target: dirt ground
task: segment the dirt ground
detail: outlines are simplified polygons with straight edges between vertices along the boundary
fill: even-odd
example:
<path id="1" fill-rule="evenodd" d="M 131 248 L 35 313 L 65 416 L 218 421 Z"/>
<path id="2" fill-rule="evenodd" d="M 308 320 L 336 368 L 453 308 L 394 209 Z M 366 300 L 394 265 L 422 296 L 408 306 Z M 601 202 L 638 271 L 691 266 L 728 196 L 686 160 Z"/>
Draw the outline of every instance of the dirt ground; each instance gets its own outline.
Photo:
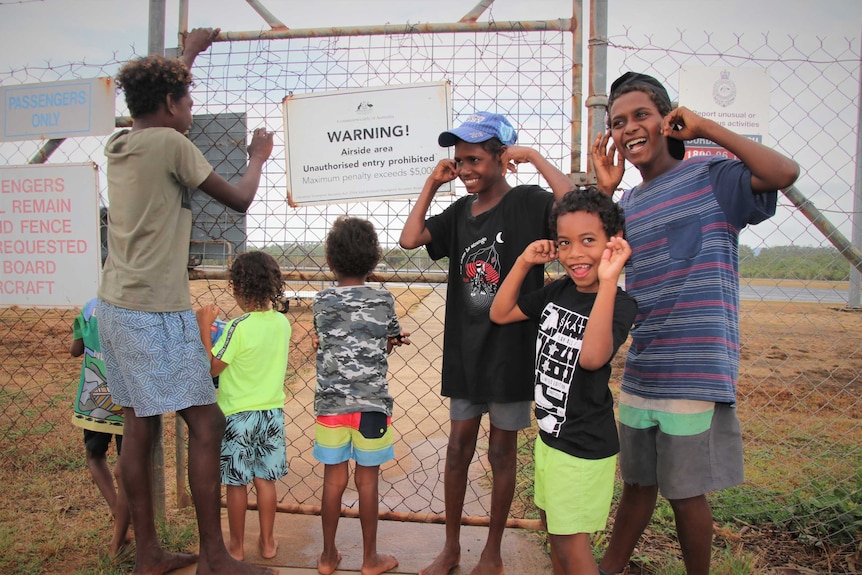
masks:
<path id="1" fill-rule="evenodd" d="M 68 355 L 70 327 L 77 310 L 24 310 L 13 308 L 0 311 L 0 431 L 5 435 L 0 456 L 0 553 L 0 571 L 26 573 L 82 573 L 106 538 L 106 512 L 87 476 L 78 429 L 71 432 L 69 404 L 80 363 Z M 790 482 L 800 490 L 811 489 L 812 483 L 836 483 L 862 469 L 862 402 L 862 313 L 833 305 L 777 302 L 743 302 L 740 309 L 742 338 L 739 397 L 740 416 L 746 436 L 746 452 L 776 458 L 754 466 L 754 480 L 768 486 Z M 759 573 L 862 573 L 862 550 L 856 533 L 856 548 L 806 541 L 768 525 L 749 525 L 742 522 L 717 530 L 716 545 L 757 555 Z M 308 376 L 310 352 L 308 304 L 298 304 L 290 311 L 295 333 L 290 365 L 299 375 Z M 237 313 L 224 286 L 216 282 L 193 282 L 195 305 L 218 301 L 229 318 Z M 422 325 L 411 324 L 411 314 L 441 314 L 439 308 L 421 310 L 424 292 L 395 289 L 404 326 L 421 331 Z M 639 549 L 662 556 L 677 553 L 673 539 L 648 530 Z M 177 511 L 171 460 L 167 463 L 168 516 L 173 520 L 189 523 L 188 511 Z M 165 418 L 166 444 L 172 451 L 173 419 Z M 652 573 L 647 560 L 632 565 L 630 573 Z M 615 374 L 621 373 L 622 353 L 615 361 Z M 828 461 L 809 452 L 828 450 Z"/>

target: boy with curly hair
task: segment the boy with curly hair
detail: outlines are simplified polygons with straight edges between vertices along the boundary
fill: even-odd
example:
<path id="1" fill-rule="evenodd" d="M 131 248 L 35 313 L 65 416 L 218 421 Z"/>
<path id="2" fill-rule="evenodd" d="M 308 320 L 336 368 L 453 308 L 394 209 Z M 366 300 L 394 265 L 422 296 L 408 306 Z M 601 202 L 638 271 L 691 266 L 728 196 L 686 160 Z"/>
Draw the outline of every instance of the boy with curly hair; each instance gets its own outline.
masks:
<path id="1" fill-rule="evenodd" d="M 361 571 L 364 575 L 376 575 L 395 568 L 399 564 L 395 556 L 377 553 L 376 541 L 379 502 L 378 481 L 380 465 L 394 458 L 392 422 L 393 404 L 386 378 L 388 368 L 387 355 L 396 346 L 409 343 L 409 332 L 402 332 L 395 310 L 395 299 L 389 291 L 366 285 L 365 281 L 382 257 L 375 229 L 371 223 L 363 219 L 341 216 L 334 224 L 325 242 L 326 261 L 336 276 L 337 285 L 317 293 L 313 301 L 313 316 L 317 354 L 317 380 L 314 403 L 316 419 L 314 457 L 325 465 L 321 515 L 323 535 L 323 550 L 318 559 L 318 571 L 323 575 L 334 573 L 341 558 L 334 542 L 341 510 L 342 497 L 348 481 L 348 460 L 356 460 L 354 479 L 359 496 L 359 511 L 363 542 L 363 560 Z"/>
<path id="2" fill-rule="evenodd" d="M 535 442 L 535 502 L 550 539 L 554 575 L 598 574 L 591 544 L 591 534 L 606 528 L 614 487 L 614 480 L 619 443 L 609 382 L 612 358 L 626 339 L 638 308 L 634 300 L 616 285 L 631 249 L 623 237 L 623 213 L 611 199 L 592 186 L 567 193 L 553 208 L 550 221 L 554 240 L 538 240 L 527 246 L 510 271 L 491 306 L 490 319 L 499 325 L 527 320 L 538 326 L 535 368 L 535 416 L 540 430 Z M 568 275 L 519 298 L 520 287 L 530 269 L 558 259 Z"/>
<path id="3" fill-rule="evenodd" d="M 195 188 L 237 211 L 244 212 L 255 197 L 264 163 L 272 151 L 273 137 L 262 129 L 256 130 L 248 149 L 250 158 L 245 173 L 235 186 L 217 174 L 194 144 L 184 136 L 192 124 L 191 65 L 198 54 L 210 46 L 219 30 L 195 29 L 187 36 L 182 60 L 174 60 L 155 55 L 129 61 L 120 70 L 116 83 L 124 92 L 134 125 L 113 135 L 105 146 L 109 200 L 108 253 L 98 294 L 97 312 L 109 387 L 115 402 L 123 407 L 125 424 L 121 474 L 129 504 L 136 543 L 136 573 L 159 575 L 198 562 L 197 570 L 200 575 L 274 573 L 267 569 L 236 561 L 226 550 L 221 529 L 218 480 L 220 443 L 226 421 L 216 402 L 215 391 L 191 303 L 187 269 L 192 220 L 189 195 Z M 200 533 L 200 555 L 167 553 L 160 545 L 155 528 L 151 480 L 153 444 L 159 429 L 159 415 L 176 411 L 189 427 L 189 481 Z"/>
<path id="4" fill-rule="evenodd" d="M 226 485 L 229 532 L 228 552 L 239 561 L 244 558 L 244 539 L 245 515 L 248 504 L 248 485 L 254 482 L 260 524 L 259 551 L 264 560 L 275 557 L 278 545 L 274 537 L 274 524 L 277 500 L 275 482 L 288 473 L 284 417 L 285 392 L 284 387 L 291 333 L 291 326 L 287 318 L 277 310 L 284 290 L 284 283 L 279 265 L 273 257 L 261 250 L 239 254 L 229 270 L 229 280 L 237 304 L 244 313 L 226 324 L 218 340 L 213 343 L 211 327 L 218 314 L 216 305 L 205 306 L 196 312 L 202 342 L 210 358 L 210 374 L 219 377 L 218 404 L 226 418 L 226 428 L 222 439 L 220 465 L 222 483 Z"/>

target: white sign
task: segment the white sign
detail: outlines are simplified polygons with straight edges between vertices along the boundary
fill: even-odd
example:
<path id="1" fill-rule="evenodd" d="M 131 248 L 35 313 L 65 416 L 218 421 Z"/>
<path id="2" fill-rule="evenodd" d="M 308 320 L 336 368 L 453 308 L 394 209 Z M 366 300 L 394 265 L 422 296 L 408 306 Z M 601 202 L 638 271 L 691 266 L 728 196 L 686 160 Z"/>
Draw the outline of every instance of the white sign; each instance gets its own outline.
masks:
<path id="1" fill-rule="evenodd" d="M 702 67 L 683 67 L 680 73 L 680 103 L 703 117 L 708 118 L 737 133 L 760 143 L 766 143 L 768 135 L 770 79 L 766 70 L 754 68 Z M 698 139 L 685 142 L 686 158 L 701 155 L 718 155 L 730 158 L 736 158 L 732 153 L 708 140 Z"/>
<path id="2" fill-rule="evenodd" d="M 417 196 L 427 178 L 439 160 L 447 158 L 447 150 L 437 144 L 438 134 L 452 128 L 451 88 L 447 81 L 294 95 L 289 96 L 283 100 L 285 131 L 288 196 L 290 205 L 391 199 Z M 451 191 L 451 186 L 443 186 L 441 192 Z"/>
<path id="3" fill-rule="evenodd" d="M 2 136 L 0 140 L 8 141 L 38 139 L 55 139 L 80 136 L 106 135 L 113 132 L 115 125 L 115 84 L 111 77 L 36 84 L 0 87 Z"/>
<path id="4" fill-rule="evenodd" d="M 101 252 L 99 225 L 97 166 L 93 163 L 77 164 L 0 167 L 0 307 L 16 306 L 29 307 L 79 307 L 95 296 L 99 283 Z"/>

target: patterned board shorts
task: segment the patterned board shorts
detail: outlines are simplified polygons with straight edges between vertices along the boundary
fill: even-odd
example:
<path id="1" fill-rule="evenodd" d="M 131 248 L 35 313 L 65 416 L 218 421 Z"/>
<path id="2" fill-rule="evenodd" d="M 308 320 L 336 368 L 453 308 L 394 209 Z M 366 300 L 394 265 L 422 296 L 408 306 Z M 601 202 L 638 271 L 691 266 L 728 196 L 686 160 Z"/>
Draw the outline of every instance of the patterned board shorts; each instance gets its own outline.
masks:
<path id="1" fill-rule="evenodd" d="M 177 312 L 146 312 L 121 308 L 99 300 L 96 309 L 99 325 L 99 337 L 106 368 L 108 386 L 115 404 L 133 408 L 137 417 L 146 417 L 179 411 L 194 406 L 216 403 L 216 392 L 209 372 L 210 368 L 206 352 L 203 347 L 195 314 L 192 310 Z"/>
<path id="2" fill-rule="evenodd" d="M 346 414 L 318 416 L 315 428 L 315 441 L 312 453 L 316 459 L 325 464 L 338 464 L 353 459 L 360 465 L 370 467 L 377 466 L 394 459 L 393 436 L 391 417 L 381 412 L 355 412 Z"/>
<path id="3" fill-rule="evenodd" d="M 284 417 L 283 409 L 277 408 L 263 411 L 246 411 L 226 416 L 226 427 L 221 446 L 220 469 L 221 483 L 234 486 L 248 485 L 256 478 L 272 481 L 278 480 L 288 474 Z"/>

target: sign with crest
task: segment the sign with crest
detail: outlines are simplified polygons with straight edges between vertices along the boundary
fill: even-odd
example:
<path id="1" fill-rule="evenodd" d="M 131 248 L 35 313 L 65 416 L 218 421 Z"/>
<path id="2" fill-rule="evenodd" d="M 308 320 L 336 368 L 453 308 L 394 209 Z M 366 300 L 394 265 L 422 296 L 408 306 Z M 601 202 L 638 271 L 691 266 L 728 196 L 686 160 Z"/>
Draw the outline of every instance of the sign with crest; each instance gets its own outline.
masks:
<path id="1" fill-rule="evenodd" d="M 760 143 L 765 143 L 768 138 L 770 79 L 766 70 L 758 68 L 704 67 L 683 67 L 680 73 L 679 90 L 679 103 L 703 117 L 708 118 L 731 130 Z M 686 142 L 686 158 L 694 156 L 713 155 L 735 158 L 732 153 L 708 140 L 697 139 Z"/>

